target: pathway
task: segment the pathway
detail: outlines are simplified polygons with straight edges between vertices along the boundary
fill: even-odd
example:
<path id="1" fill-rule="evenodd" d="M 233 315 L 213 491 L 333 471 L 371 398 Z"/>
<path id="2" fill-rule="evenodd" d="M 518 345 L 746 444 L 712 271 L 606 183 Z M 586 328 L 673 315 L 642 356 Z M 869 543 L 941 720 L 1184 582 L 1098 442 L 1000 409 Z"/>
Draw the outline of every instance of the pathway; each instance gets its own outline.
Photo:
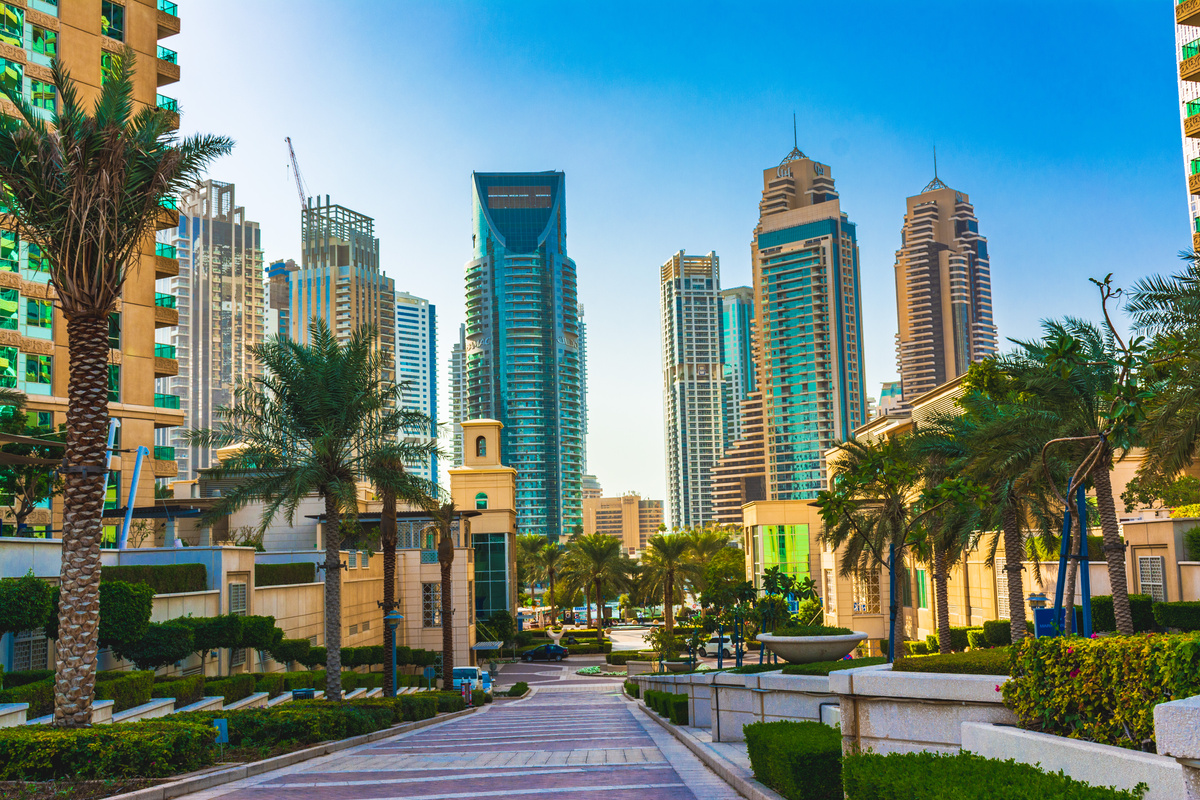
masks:
<path id="1" fill-rule="evenodd" d="M 739 796 L 684 747 L 620 696 L 620 682 L 593 680 L 585 684 L 574 681 L 547 682 L 522 701 L 499 701 L 472 715 L 188 796 L 184 800 L 445 800 L 508 798 L 568 797 L 572 800 L 736 800 Z"/>

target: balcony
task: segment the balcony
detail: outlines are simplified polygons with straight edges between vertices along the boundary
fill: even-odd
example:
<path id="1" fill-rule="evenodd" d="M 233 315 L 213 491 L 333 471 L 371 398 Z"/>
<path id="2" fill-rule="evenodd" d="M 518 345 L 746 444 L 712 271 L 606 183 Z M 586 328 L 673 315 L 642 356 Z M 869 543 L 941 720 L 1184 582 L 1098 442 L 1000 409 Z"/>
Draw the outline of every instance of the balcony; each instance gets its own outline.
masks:
<path id="1" fill-rule="evenodd" d="M 155 278 L 159 279 L 178 276 L 179 272 L 179 266 L 177 248 L 173 245 L 161 243 L 155 243 Z"/>
<path id="2" fill-rule="evenodd" d="M 1182 0 L 1176 4 L 1176 20 L 1178 25 L 1200 26 L 1200 0 Z"/>
<path id="3" fill-rule="evenodd" d="M 1191 159 L 1188 180 L 1189 195 L 1200 195 L 1200 158 Z"/>
<path id="4" fill-rule="evenodd" d="M 161 344 L 156 344 L 155 347 L 154 354 L 156 358 L 162 357 L 160 358 L 177 359 L 177 349 L 175 345 Z"/>
<path id="5" fill-rule="evenodd" d="M 169 461 L 175 461 L 175 448 L 172 446 L 162 446 L 156 445 L 154 448 L 154 457 L 156 460 Z"/>
<path id="6" fill-rule="evenodd" d="M 173 295 L 159 292 L 155 292 L 155 304 L 157 307 L 174 309 L 177 308 L 177 304 L 176 297 Z"/>
<path id="7" fill-rule="evenodd" d="M 177 4 L 168 0 L 158 0 L 157 7 L 157 38 L 165 38 L 180 33 L 181 27 Z"/>
<path id="8" fill-rule="evenodd" d="M 156 104 L 158 108 L 167 112 L 170 119 L 170 125 L 172 130 L 178 130 L 180 122 L 178 103 L 175 99 L 157 93 L 156 98 Z M 162 85 L 165 81 L 160 80 L 158 85 Z M 176 76 L 179 68 L 175 66 Z M 177 76 L 174 80 L 178 80 Z"/>
<path id="9" fill-rule="evenodd" d="M 176 198 L 163 196 L 158 203 L 161 209 L 157 225 L 157 230 L 163 230 L 178 227 L 179 219 L 178 202 Z"/>
<path id="10" fill-rule="evenodd" d="M 173 306 L 158 305 L 157 300 L 162 296 L 156 293 L 155 320 L 155 328 L 173 327 L 178 325 L 179 313 Z"/>
<path id="11" fill-rule="evenodd" d="M 178 62 L 178 54 L 174 51 L 159 45 L 157 49 L 157 85 L 162 86 L 180 81 L 180 68 Z M 171 109 L 177 113 L 177 108 Z"/>
<path id="12" fill-rule="evenodd" d="M 1200 81 L 1200 39 L 1184 44 L 1180 52 L 1179 75 L 1181 80 L 1194 81 Z"/>
<path id="13" fill-rule="evenodd" d="M 154 400 L 154 405 L 156 408 L 171 409 L 176 410 L 180 409 L 180 400 L 178 396 L 170 394 L 155 393 Z"/>

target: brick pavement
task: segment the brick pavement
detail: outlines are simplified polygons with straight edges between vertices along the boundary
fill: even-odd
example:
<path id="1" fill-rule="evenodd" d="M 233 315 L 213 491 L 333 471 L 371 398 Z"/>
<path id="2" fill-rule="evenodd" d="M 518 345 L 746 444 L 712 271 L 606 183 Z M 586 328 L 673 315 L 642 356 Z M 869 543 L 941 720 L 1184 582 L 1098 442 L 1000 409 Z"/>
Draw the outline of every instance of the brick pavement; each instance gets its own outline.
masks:
<path id="1" fill-rule="evenodd" d="M 492 704 L 485 711 L 188 796 L 184 800 L 454 800 L 562 796 L 577 800 L 735 800 L 737 793 L 701 763 L 684 746 L 637 711 L 619 695 L 619 681 L 590 681 L 584 686 L 571 681 L 560 689 L 552 684 L 539 687 L 525 700 Z"/>

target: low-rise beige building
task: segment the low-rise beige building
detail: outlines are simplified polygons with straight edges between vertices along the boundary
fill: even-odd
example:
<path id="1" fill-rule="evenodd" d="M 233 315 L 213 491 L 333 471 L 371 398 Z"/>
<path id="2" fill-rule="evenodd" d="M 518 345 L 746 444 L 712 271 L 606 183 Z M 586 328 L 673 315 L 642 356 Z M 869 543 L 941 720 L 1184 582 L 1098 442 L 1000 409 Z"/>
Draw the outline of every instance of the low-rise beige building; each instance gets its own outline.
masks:
<path id="1" fill-rule="evenodd" d="M 643 499 L 636 493 L 631 492 L 617 497 L 588 498 L 583 501 L 584 533 L 600 533 L 620 538 L 627 554 L 632 555 L 644 549 L 649 538 L 657 534 L 664 522 L 663 501 Z"/>

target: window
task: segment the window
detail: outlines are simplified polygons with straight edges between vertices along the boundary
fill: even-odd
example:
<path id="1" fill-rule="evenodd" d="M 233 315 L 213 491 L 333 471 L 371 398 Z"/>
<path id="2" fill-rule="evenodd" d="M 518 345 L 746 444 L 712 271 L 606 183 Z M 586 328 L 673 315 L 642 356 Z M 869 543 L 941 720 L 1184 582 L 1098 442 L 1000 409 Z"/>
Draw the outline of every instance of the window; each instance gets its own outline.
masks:
<path id="1" fill-rule="evenodd" d="M 247 584 L 243 582 L 230 582 L 228 586 L 229 590 L 229 615 L 245 615 L 247 611 Z"/>
<path id="2" fill-rule="evenodd" d="M 370 630 L 370 620 L 364 621 L 361 625 L 361 630 L 364 632 Z"/>
<path id="3" fill-rule="evenodd" d="M 368 569 L 369 563 L 369 556 L 368 552 L 364 551 L 360 553 L 360 569 Z M 363 630 L 367 629 L 364 624 Z"/>
<path id="4" fill-rule="evenodd" d="M 34 107 L 53 112 L 56 108 L 56 91 L 54 86 L 50 83 L 41 81 L 36 79 L 31 79 L 31 103 Z"/>
<path id="5" fill-rule="evenodd" d="M 109 389 L 108 396 L 109 402 L 120 402 L 120 365 L 112 364 L 108 364 L 109 374 Z"/>
<path id="6" fill-rule="evenodd" d="M 25 354 L 25 381 L 27 385 L 31 384 L 49 387 L 51 383 L 52 367 L 52 356 L 45 355 Z"/>
<path id="7" fill-rule="evenodd" d="M 101 54 L 101 80 L 102 86 L 108 80 L 113 77 L 120 64 L 120 58 L 118 55 L 106 52 Z"/>
<path id="8" fill-rule="evenodd" d="M 440 613 L 441 609 L 441 583 L 422 583 L 422 613 L 423 627 L 428 628 L 441 627 Z"/>
<path id="9" fill-rule="evenodd" d="M 109 0 L 103 0 L 101 6 L 101 33 L 106 36 L 119 41 L 124 41 L 125 35 L 125 10 L 123 6 Z"/>
<path id="10" fill-rule="evenodd" d="M 15 231 L 0 231 L 0 271 L 19 273 L 19 249 L 17 237 Z"/>
<path id="11" fill-rule="evenodd" d="M 0 387 L 11 388 L 16 388 L 17 382 L 17 364 L 18 352 L 15 347 L 0 347 Z"/>
<path id="12" fill-rule="evenodd" d="M 1154 602 L 1167 602 L 1164 574 L 1165 576 L 1164 561 L 1163 556 L 1138 556 L 1139 585 L 1143 594 L 1149 594 Z"/>
<path id="13" fill-rule="evenodd" d="M 358 634 L 358 625 L 357 624 L 349 626 L 348 636 L 353 636 Z"/>
<path id="14" fill-rule="evenodd" d="M 878 570 L 869 570 L 864 574 L 855 576 L 853 587 L 854 614 L 880 614 L 880 578 Z"/>
<path id="15" fill-rule="evenodd" d="M 45 56 L 48 58 L 55 58 L 57 55 L 57 32 L 37 26 L 33 26 L 32 33 L 32 48 L 34 52 Z"/>
<path id="16" fill-rule="evenodd" d="M 476 455 L 478 457 L 486 457 L 486 438 L 483 436 L 478 436 L 475 443 Z"/>
<path id="17" fill-rule="evenodd" d="M 348 569 L 357 569 L 357 551 L 352 550 L 348 552 Z"/>
<path id="18" fill-rule="evenodd" d="M 13 648 L 13 671 L 40 670 L 48 669 L 48 649 L 47 638 L 42 628 L 35 631 L 26 631 L 15 634 Z"/>
<path id="19" fill-rule="evenodd" d="M 929 609 L 928 595 L 927 570 L 919 568 L 916 570 L 917 578 L 917 607 L 921 609 Z"/>
<path id="20" fill-rule="evenodd" d="M 30 298 L 27 298 L 26 311 L 26 324 L 32 327 L 49 329 L 52 327 L 53 313 L 53 308 L 51 304 L 47 302 Z"/>
<path id="21" fill-rule="evenodd" d="M 23 92 L 23 68 L 21 64 L 4 59 L 0 59 L 0 86 L 18 95 Z"/>
<path id="22" fill-rule="evenodd" d="M 28 243 L 28 269 L 33 272 L 38 273 L 49 273 L 50 265 L 49 257 L 44 255 L 37 244 Z"/>
<path id="23" fill-rule="evenodd" d="M 0 329 L 7 330 L 18 330 L 19 303 L 19 292 L 15 289 L 0 289 Z"/>
<path id="24" fill-rule="evenodd" d="M 836 612 L 836 584 L 833 569 L 824 570 L 824 587 L 825 591 L 824 606 L 826 613 Z"/>
<path id="25" fill-rule="evenodd" d="M 121 318 L 119 312 L 110 313 L 109 322 L 109 332 L 108 337 L 110 349 L 120 349 L 121 345 Z"/>
<path id="26" fill-rule="evenodd" d="M 0 7 L 0 43 L 23 49 L 24 10 L 4 2 Z"/>
<path id="27" fill-rule="evenodd" d="M 488 507 L 488 499 L 486 493 L 480 491 L 475 497 L 475 506 L 476 510 L 486 510 Z"/>

